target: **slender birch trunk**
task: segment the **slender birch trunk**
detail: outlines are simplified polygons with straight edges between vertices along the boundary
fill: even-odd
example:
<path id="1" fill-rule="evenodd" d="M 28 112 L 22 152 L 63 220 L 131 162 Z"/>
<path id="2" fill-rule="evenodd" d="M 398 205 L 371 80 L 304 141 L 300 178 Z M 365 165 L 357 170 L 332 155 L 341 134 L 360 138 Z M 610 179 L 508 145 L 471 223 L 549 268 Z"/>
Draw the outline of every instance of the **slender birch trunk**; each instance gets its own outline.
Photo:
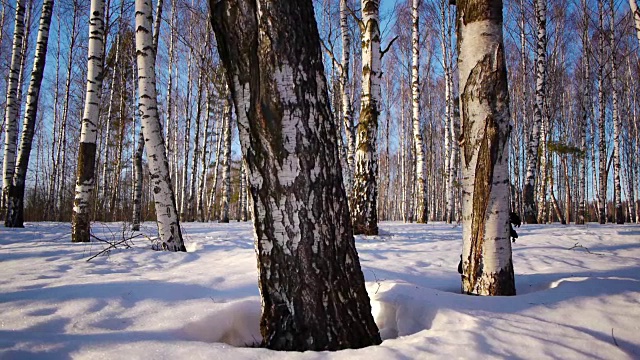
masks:
<path id="1" fill-rule="evenodd" d="M 195 119 L 196 125 L 195 131 L 194 148 L 192 167 L 189 191 L 189 197 L 188 201 L 185 221 L 194 221 L 194 211 L 197 210 L 196 195 L 196 185 L 198 177 L 198 166 L 200 158 L 201 147 L 200 146 L 200 130 L 202 121 L 201 117 L 202 109 L 202 96 L 204 81 L 205 68 L 203 65 L 200 69 L 200 73 L 198 77 L 198 90 Z M 205 60 L 201 58 L 201 64 L 205 64 Z M 204 43 L 208 43 L 208 36 Z M 203 167 L 203 173 L 205 170 Z"/>
<path id="2" fill-rule="evenodd" d="M 71 80 L 73 72 L 73 52 L 69 50 L 67 61 L 67 75 L 65 83 L 65 93 L 59 141 L 59 149 L 58 162 L 60 169 L 59 197 L 58 201 L 61 207 L 64 206 L 67 196 L 67 171 L 66 167 L 67 163 L 67 128 L 71 94 Z M 74 1 L 72 28 L 72 32 L 69 44 L 70 49 L 74 49 L 80 32 L 76 31 L 80 9 L 78 1 Z M 63 219 L 63 213 L 62 208 L 59 211 L 58 221 Z"/>
<path id="3" fill-rule="evenodd" d="M 460 98 L 463 160 L 462 174 L 463 198 L 463 266 L 462 285 L 464 293 L 480 295 L 516 295 L 509 229 L 508 143 L 510 128 L 509 102 L 502 30 L 502 1 L 488 0 L 457 0 L 457 33 L 459 54 L 458 63 L 461 94 Z"/>
<path id="4" fill-rule="evenodd" d="M 235 106 L 242 150 L 247 163 L 254 211 L 254 231 L 263 309 L 261 320 L 262 345 L 270 349 L 302 351 L 309 350 L 334 350 L 370 346 L 381 342 L 377 327 L 374 321 L 352 233 L 337 144 L 335 123 L 331 119 L 326 79 L 320 49 L 320 43 L 311 0 L 290 2 L 228 0 L 212 3 L 212 22 Z"/>
<path id="5" fill-rule="evenodd" d="M 587 151 L 586 144 L 587 138 L 586 133 L 589 120 L 589 113 L 591 108 L 590 103 L 591 103 L 590 64 L 588 48 L 589 46 L 589 20 L 587 2 L 586 0 L 581 0 L 583 13 L 582 24 L 583 28 L 582 33 L 583 58 L 582 59 L 582 86 L 581 113 L 582 117 L 580 123 L 579 129 L 580 135 L 580 145 L 581 155 L 579 158 L 579 184 L 577 193 L 578 199 L 578 211 L 575 222 L 578 225 L 585 225 L 586 197 L 586 185 Z"/>
<path id="6" fill-rule="evenodd" d="M 524 221 L 527 223 L 537 223 L 537 215 L 535 205 L 535 193 L 536 177 L 538 162 L 538 155 L 540 140 L 540 129 L 542 125 L 543 117 L 546 82 L 546 68 L 547 64 L 546 57 L 547 46 L 546 23 L 546 0 L 535 0 L 535 6 L 537 30 L 536 55 L 536 93 L 534 105 L 534 113 L 533 122 L 529 136 L 527 147 L 527 165 L 524 189 L 523 191 Z"/>
<path id="7" fill-rule="evenodd" d="M 243 221 L 243 222 L 247 221 L 247 183 L 246 164 L 242 159 L 241 163 L 240 180 L 240 212 L 239 221 Z"/>
<path id="8" fill-rule="evenodd" d="M 377 174 L 378 170 L 377 147 L 377 138 L 378 118 L 380 111 L 379 107 L 381 96 L 380 82 L 381 72 L 380 64 L 381 60 L 379 20 L 379 0 L 361 0 L 362 14 L 362 86 L 360 118 L 357 129 L 356 140 L 357 145 L 355 162 L 354 181 L 354 187 L 351 199 L 351 212 L 354 234 L 378 235 L 377 194 Z"/>
<path id="9" fill-rule="evenodd" d="M 615 213 L 615 220 L 617 224 L 624 224 L 624 219 L 621 195 L 622 190 L 620 178 L 621 178 L 620 170 L 621 154 L 620 146 L 621 140 L 621 128 L 619 112 L 619 103 L 617 86 L 618 80 L 617 74 L 616 49 L 616 41 L 615 36 L 616 32 L 615 15 L 615 4 L 614 0 L 610 0 L 610 28 L 609 35 L 611 59 L 611 76 L 612 98 L 612 113 L 614 128 L 613 171 L 614 169 L 614 191 Z"/>
<path id="10" fill-rule="evenodd" d="M 16 9 L 11 62 L 7 84 L 7 91 L 4 126 L 5 124 L 5 133 L 3 165 L 3 177 L 2 202 L 3 208 L 0 215 L 4 216 L 15 169 L 18 134 L 18 122 L 17 115 L 19 111 L 21 101 L 18 97 L 18 90 L 20 86 L 20 65 L 23 52 L 22 50 L 25 27 L 24 21 L 26 0 L 16 0 Z"/>
<path id="11" fill-rule="evenodd" d="M 204 222 L 205 218 L 204 206 L 205 200 L 207 165 L 208 154 L 209 132 L 211 124 L 211 120 L 213 116 L 213 110 L 212 106 L 213 96 L 211 93 L 210 86 L 207 85 L 206 97 L 205 124 L 204 135 L 201 147 L 202 147 L 201 158 L 201 166 L 202 170 L 198 182 L 197 213 L 196 217 L 199 221 Z"/>
<path id="12" fill-rule="evenodd" d="M 27 95 L 26 107 L 23 122 L 23 126 L 15 170 L 12 183 L 10 187 L 9 192 L 5 225 L 7 227 L 23 227 L 25 184 L 37 117 L 38 105 L 41 85 L 46 61 L 46 57 L 50 26 L 54 3 L 54 0 L 44 0 L 43 2 L 37 39 L 34 63 Z"/>
<path id="13" fill-rule="evenodd" d="M 117 80 L 116 73 L 119 67 L 120 47 L 120 33 L 116 37 L 115 59 L 111 74 L 111 86 L 109 98 L 109 103 L 107 111 L 107 116 L 106 131 L 103 137 L 105 146 L 104 149 L 104 160 L 102 172 L 102 178 L 101 199 L 105 205 L 108 204 L 106 200 L 110 192 L 109 189 L 109 174 L 112 163 L 110 152 L 109 140 L 111 136 L 111 129 L 116 83 Z M 112 212 L 115 210 L 111 207 L 106 210 Z"/>
<path id="14" fill-rule="evenodd" d="M 414 140 L 416 155 L 417 194 L 417 223 L 427 223 L 428 219 L 428 201 L 426 189 L 426 168 L 420 117 L 420 77 L 419 70 L 420 66 L 419 55 L 420 38 L 419 29 L 419 12 L 420 0 L 413 0 L 412 5 L 412 91 L 413 113 L 413 122 Z"/>
<path id="15" fill-rule="evenodd" d="M 231 176 L 230 172 L 231 168 L 231 132 L 232 128 L 230 119 L 231 119 L 231 100 L 226 98 L 225 103 L 226 110 L 224 112 L 228 117 L 225 123 L 223 139 L 222 174 L 222 189 L 221 206 L 220 223 L 229 223 L 229 208 L 231 189 Z"/>
<path id="16" fill-rule="evenodd" d="M 340 22 L 342 42 L 342 53 L 340 79 L 341 88 L 342 110 L 343 121 L 347 142 L 347 170 L 345 175 L 346 181 L 346 187 L 347 195 L 351 196 L 353 183 L 356 140 L 354 133 L 353 116 L 353 108 L 351 100 L 351 89 L 349 79 L 351 40 L 350 32 L 348 24 L 348 11 L 347 0 L 340 0 Z"/>
<path id="17" fill-rule="evenodd" d="M 137 141 L 137 145 L 133 160 L 134 160 L 134 184 L 133 207 L 133 214 L 131 230 L 134 231 L 139 231 L 141 222 L 141 213 L 143 182 L 143 172 L 142 159 L 144 148 L 144 137 L 141 130 Z"/>
<path id="18" fill-rule="evenodd" d="M 138 107 L 142 121 L 141 125 L 145 143 L 145 148 L 148 158 L 151 186 L 153 190 L 160 245 L 161 249 L 172 251 L 186 251 L 183 241 L 177 211 L 175 197 L 170 178 L 162 129 L 157 111 L 157 101 L 155 71 L 155 58 L 152 35 L 150 31 L 152 20 L 151 0 L 135 0 L 136 36 L 136 47 L 138 74 L 139 103 Z"/>
<path id="19" fill-rule="evenodd" d="M 182 183 L 180 187 L 180 216 L 182 219 L 186 219 L 187 203 L 187 192 L 186 192 L 188 180 L 189 158 L 191 135 L 191 113 L 190 109 L 191 93 L 192 63 L 193 51 L 190 47 L 187 68 L 188 68 L 187 75 L 186 118 L 186 124 L 184 130 L 184 136 L 183 140 L 184 150 L 184 162 L 182 172 Z M 189 38 L 191 41 L 191 31 Z"/>
<path id="20" fill-rule="evenodd" d="M 105 0 L 91 0 L 91 15 L 89 23 L 89 45 L 86 95 L 85 100 L 78 157 L 74 204 L 72 219 L 72 242 L 90 242 L 90 205 L 95 179 L 95 164 L 96 146 L 97 124 L 99 120 L 99 108 L 102 83 L 104 71 L 103 67 L 105 19 Z"/>
<path id="21" fill-rule="evenodd" d="M 218 170 L 220 166 L 220 162 L 223 136 L 222 132 L 225 127 L 226 129 L 226 122 L 229 121 L 230 113 L 230 108 L 224 106 L 222 116 L 222 118 L 217 121 L 219 126 L 217 127 L 216 136 L 216 140 L 217 142 L 215 156 L 216 154 L 216 159 L 214 164 L 213 177 L 213 181 L 207 207 L 208 207 L 207 221 L 211 221 L 214 217 L 215 213 L 216 196 L 218 176 Z"/>
<path id="22" fill-rule="evenodd" d="M 607 154 L 605 126 L 606 120 L 606 109 L 604 87 L 605 65 L 604 53 L 605 49 L 604 26 L 604 16 L 603 1 L 598 1 L 599 27 L 601 31 L 599 35 L 599 65 L 597 74 L 598 92 L 599 114 L 598 130 L 599 172 L 600 179 L 599 192 L 600 199 L 599 206 L 599 220 L 600 224 L 606 223 L 607 186 L 607 181 L 608 177 L 607 170 Z"/>

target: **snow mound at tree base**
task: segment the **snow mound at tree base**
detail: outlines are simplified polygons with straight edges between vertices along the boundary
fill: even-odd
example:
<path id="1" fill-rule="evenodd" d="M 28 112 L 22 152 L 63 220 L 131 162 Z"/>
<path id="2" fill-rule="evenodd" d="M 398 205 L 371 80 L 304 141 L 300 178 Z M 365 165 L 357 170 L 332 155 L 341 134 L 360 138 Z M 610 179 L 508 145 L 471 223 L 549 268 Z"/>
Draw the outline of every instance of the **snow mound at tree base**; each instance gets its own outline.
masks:
<path id="1" fill-rule="evenodd" d="M 198 341 L 210 343 L 225 343 L 232 346 L 239 347 L 254 347 L 259 345 L 261 341 L 261 336 L 259 326 L 259 322 L 261 313 L 260 302 L 257 300 L 244 300 L 225 304 L 213 312 L 184 326 L 180 332 L 180 337 L 186 340 Z"/>

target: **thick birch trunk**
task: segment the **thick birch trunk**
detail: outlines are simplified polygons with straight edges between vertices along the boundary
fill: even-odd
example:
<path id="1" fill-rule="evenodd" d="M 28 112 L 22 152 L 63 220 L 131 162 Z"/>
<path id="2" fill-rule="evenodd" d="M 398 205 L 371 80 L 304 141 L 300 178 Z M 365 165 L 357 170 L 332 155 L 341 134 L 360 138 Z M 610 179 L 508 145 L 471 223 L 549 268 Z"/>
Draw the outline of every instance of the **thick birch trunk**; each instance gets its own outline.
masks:
<path id="1" fill-rule="evenodd" d="M 527 168 L 523 193 L 524 221 L 527 223 L 537 223 L 537 216 L 535 204 L 535 193 L 536 177 L 538 161 L 538 153 L 540 141 L 540 130 L 543 120 L 546 80 L 546 68 L 547 64 L 546 57 L 547 46 L 546 23 L 546 0 L 535 0 L 537 32 L 536 53 L 536 97 L 534 105 L 534 113 L 533 122 L 527 146 Z"/>
<path id="2" fill-rule="evenodd" d="M 229 223 L 229 207 L 231 191 L 231 135 L 232 126 L 231 125 L 231 100 L 225 100 L 225 109 L 224 113 L 227 117 L 225 124 L 223 138 L 222 172 L 222 187 L 221 206 L 220 223 Z"/>
<path id="3" fill-rule="evenodd" d="M 162 249 L 172 251 L 186 251 L 183 241 L 177 213 L 175 197 L 170 178 L 162 129 L 157 112 L 157 101 L 155 71 L 155 57 L 150 29 L 152 21 L 151 6 L 151 0 L 136 0 L 135 4 L 136 34 L 136 48 L 138 72 L 139 103 L 138 108 L 142 120 L 141 124 L 145 142 L 145 148 L 148 159 L 151 186 L 153 190 L 159 236 Z"/>
<path id="4" fill-rule="evenodd" d="M 355 162 L 354 183 L 350 209 L 352 217 L 354 234 L 378 235 L 377 196 L 377 175 L 378 170 L 377 147 L 377 134 L 379 110 L 381 95 L 380 83 L 381 71 L 380 37 L 379 22 L 379 0 L 362 0 L 361 4 L 362 12 L 362 87 L 360 119 L 357 128 L 356 141 L 357 145 Z"/>
<path id="5" fill-rule="evenodd" d="M 510 129 L 509 101 L 502 29 L 502 1 L 484 1 L 458 0 L 457 33 L 459 52 L 458 63 L 461 94 L 460 99 L 463 145 L 462 179 L 463 193 L 463 267 L 462 284 L 464 293 L 482 295 L 515 295 L 515 287 L 509 228 L 508 144 Z"/>
<path id="6" fill-rule="evenodd" d="M 99 119 L 99 105 L 104 71 L 103 67 L 105 19 L 105 0 L 91 0 L 91 15 L 89 23 L 89 42 L 87 84 L 78 156 L 75 192 L 72 220 L 72 242 L 90 242 L 90 204 L 95 182 L 95 163 L 97 126 Z"/>
<path id="7" fill-rule="evenodd" d="M 617 81 L 618 83 L 617 72 L 616 51 L 616 41 L 615 36 L 616 32 L 615 15 L 615 4 L 613 0 L 610 0 L 611 15 L 610 16 L 610 27 L 609 36 L 611 56 L 611 76 L 612 98 L 612 115 L 614 127 L 614 140 L 613 159 L 614 183 L 615 220 L 617 224 L 624 224 L 624 219 L 621 195 L 622 190 L 620 178 L 621 178 L 620 170 L 621 154 L 620 146 L 621 140 L 621 127 L 619 115 Z"/>
<path id="8" fill-rule="evenodd" d="M 12 50 L 11 64 L 7 81 L 7 92 L 4 124 L 5 128 L 3 167 L 3 177 L 2 202 L 3 208 L 0 215 L 4 216 L 6 211 L 6 207 L 15 169 L 15 165 L 18 135 L 18 123 L 17 116 L 20 106 L 20 100 L 17 95 L 20 85 L 20 64 L 21 64 L 23 40 L 25 29 L 24 20 L 26 0 L 16 0 L 16 9 L 14 31 Z"/>
<path id="9" fill-rule="evenodd" d="M 416 155 L 417 194 L 417 223 L 427 223 L 428 219 L 428 201 L 426 187 L 426 168 L 420 117 L 420 81 L 419 70 L 420 66 L 419 55 L 420 38 L 419 29 L 419 12 L 420 0 L 413 0 L 412 7 L 412 92 L 413 114 L 413 120 L 414 140 Z"/>
<path id="10" fill-rule="evenodd" d="M 239 221 L 247 221 L 247 184 L 246 165 L 244 161 L 241 161 L 240 182 L 240 204 L 239 211 L 240 213 L 239 217 Z"/>
<path id="11" fill-rule="evenodd" d="M 26 177 L 35 129 L 40 91 L 45 66 L 50 24 L 53 10 L 54 0 L 44 0 L 43 2 L 36 46 L 34 63 L 28 90 L 25 112 L 23 122 L 23 126 L 15 170 L 9 192 L 5 225 L 7 227 L 23 227 L 24 199 Z"/>
<path id="12" fill-rule="evenodd" d="M 381 343 L 378 331 L 373 319 L 352 233 L 337 144 L 335 123 L 331 120 L 327 87 L 312 1 L 283 2 L 227 0 L 212 2 L 212 23 L 236 109 L 242 151 L 248 168 L 254 213 L 254 229 L 263 311 L 261 323 L 264 347 L 281 350 L 332 350 L 363 347 Z"/>

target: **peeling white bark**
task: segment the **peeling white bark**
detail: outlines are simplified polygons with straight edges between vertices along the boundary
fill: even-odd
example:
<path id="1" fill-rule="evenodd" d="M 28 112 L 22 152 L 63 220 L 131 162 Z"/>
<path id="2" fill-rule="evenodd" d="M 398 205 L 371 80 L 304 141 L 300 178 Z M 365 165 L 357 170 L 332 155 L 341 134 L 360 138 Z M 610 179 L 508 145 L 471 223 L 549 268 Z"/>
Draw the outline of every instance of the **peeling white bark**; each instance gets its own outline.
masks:
<path id="1" fill-rule="evenodd" d="M 458 41 L 459 51 L 458 64 L 461 94 L 460 101 L 463 136 L 463 157 L 462 176 L 463 198 L 462 202 L 463 214 L 463 273 L 462 280 L 464 292 L 479 295 L 515 295 L 515 289 L 509 232 L 509 221 L 508 140 L 511 127 L 502 29 L 501 1 L 480 1 L 478 6 L 487 8 L 482 12 L 472 6 L 474 1 L 458 0 Z"/>

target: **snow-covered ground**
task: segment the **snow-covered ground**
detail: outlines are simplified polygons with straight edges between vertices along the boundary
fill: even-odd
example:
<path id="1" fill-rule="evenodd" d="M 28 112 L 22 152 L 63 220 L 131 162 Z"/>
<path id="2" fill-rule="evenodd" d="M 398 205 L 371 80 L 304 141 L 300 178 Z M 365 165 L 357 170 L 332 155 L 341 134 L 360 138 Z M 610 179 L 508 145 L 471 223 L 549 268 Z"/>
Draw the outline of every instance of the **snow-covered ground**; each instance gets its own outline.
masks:
<path id="1" fill-rule="evenodd" d="M 473 297 L 459 294 L 460 280 L 456 271 L 461 245 L 461 228 L 439 223 L 423 225 L 383 222 L 381 237 L 358 237 L 357 244 L 377 324 L 385 341 L 380 346 L 335 352 L 282 353 L 252 347 L 260 340 L 258 325 L 260 309 L 251 224 L 184 224 L 188 253 L 157 252 L 150 250 L 150 239 L 136 238 L 131 249 L 112 250 L 108 255 L 85 261 L 106 247 L 104 243 L 71 244 L 69 223 L 28 223 L 25 229 L 0 229 L 0 359 L 367 359 L 495 358 L 558 359 L 640 359 L 640 225 L 523 226 L 513 252 L 518 295 L 514 297 Z M 122 238 L 122 224 L 94 224 L 94 234 L 103 239 Z M 150 236 L 156 232 L 154 223 L 145 223 L 142 232 Z"/>

